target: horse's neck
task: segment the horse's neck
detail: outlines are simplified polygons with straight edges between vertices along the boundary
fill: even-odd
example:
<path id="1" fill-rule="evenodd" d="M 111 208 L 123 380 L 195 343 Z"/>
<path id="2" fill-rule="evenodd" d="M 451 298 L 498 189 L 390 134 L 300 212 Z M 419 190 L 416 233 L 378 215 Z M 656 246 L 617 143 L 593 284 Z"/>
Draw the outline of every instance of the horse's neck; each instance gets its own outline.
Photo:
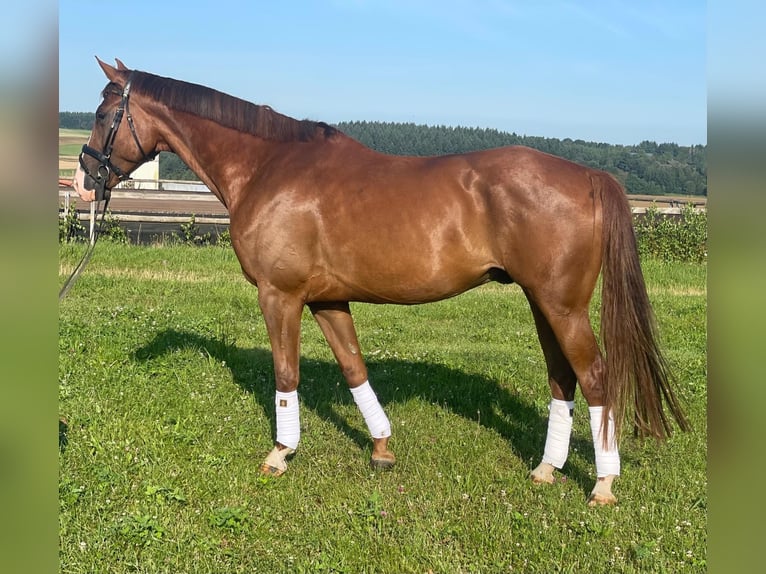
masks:
<path id="1" fill-rule="evenodd" d="M 164 137 L 171 151 L 179 157 L 219 199 L 228 209 L 235 200 L 241 187 L 253 172 L 257 164 L 258 142 L 253 138 L 224 127 L 208 120 L 188 121 L 181 123 L 177 120 L 168 123 Z M 234 148 L 239 148 L 237 154 L 228 154 L 217 142 L 227 142 L 227 149 L 233 138 L 242 139 Z"/>

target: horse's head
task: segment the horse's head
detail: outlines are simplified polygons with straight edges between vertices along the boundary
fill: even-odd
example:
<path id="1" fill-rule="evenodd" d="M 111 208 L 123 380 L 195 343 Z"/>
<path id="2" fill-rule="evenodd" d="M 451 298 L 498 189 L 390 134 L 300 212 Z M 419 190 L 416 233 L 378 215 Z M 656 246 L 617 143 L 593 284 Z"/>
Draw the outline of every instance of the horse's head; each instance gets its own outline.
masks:
<path id="1" fill-rule="evenodd" d="M 149 118 L 136 102 L 131 108 L 131 91 L 135 74 L 117 59 L 117 69 L 97 59 L 109 81 L 102 93 L 103 99 L 96 111 L 94 125 L 87 144 L 83 146 L 73 184 L 75 189 L 83 200 L 88 201 L 108 199 L 112 187 L 126 179 L 140 165 L 154 158 L 156 154 L 157 138 Z"/>

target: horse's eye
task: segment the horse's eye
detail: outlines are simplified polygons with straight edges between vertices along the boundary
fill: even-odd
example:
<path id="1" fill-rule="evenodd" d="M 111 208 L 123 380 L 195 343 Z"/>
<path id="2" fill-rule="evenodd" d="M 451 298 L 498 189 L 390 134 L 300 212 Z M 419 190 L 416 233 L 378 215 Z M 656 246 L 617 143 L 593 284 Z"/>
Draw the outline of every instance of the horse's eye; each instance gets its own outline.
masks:
<path id="1" fill-rule="evenodd" d="M 103 112 L 99 112 L 101 111 L 97 112 L 96 116 L 99 121 L 103 121 L 106 117 L 106 114 Z"/>

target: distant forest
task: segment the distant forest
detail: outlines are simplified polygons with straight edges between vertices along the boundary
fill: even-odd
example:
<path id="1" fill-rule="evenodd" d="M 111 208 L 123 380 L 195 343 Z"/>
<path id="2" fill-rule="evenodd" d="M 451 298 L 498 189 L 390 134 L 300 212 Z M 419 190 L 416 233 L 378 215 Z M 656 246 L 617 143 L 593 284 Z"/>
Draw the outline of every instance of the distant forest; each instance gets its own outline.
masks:
<path id="1" fill-rule="evenodd" d="M 622 182 L 628 193 L 655 195 L 707 195 L 707 165 L 705 145 L 681 146 L 674 143 L 660 143 L 645 141 L 637 145 L 628 146 L 572 140 L 519 135 L 494 129 L 419 125 L 412 123 L 401 123 L 357 121 L 339 123 L 335 127 L 364 144 L 381 152 L 397 155 L 429 156 L 464 152 L 511 145 L 523 145 L 612 173 Z M 197 176 L 173 153 L 161 152 L 160 157 L 160 179 L 197 180 Z M 60 128 L 91 130 L 94 119 L 93 112 L 60 112 Z"/>

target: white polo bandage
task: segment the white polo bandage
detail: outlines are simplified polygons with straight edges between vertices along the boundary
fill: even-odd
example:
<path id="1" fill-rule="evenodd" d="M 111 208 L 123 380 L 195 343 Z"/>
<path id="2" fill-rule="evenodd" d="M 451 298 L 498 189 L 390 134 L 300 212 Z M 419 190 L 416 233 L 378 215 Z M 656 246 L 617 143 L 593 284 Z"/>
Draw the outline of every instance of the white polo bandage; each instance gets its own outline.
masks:
<path id="1" fill-rule="evenodd" d="M 574 401 L 564 401 L 552 398 L 549 407 L 549 414 L 547 434 L 543 457 L 542 461 L 549 464 L 559 469 L 563 467 L 567 459 L 570 440 L 573 424 Z"/>
<path id="2" fill-rule="evenodd" d="M 607 433 L 607 442 L 608 448 L 604 448 L 602 429 L 603 406 L 594 406 L 589 408 L 591 429 L 594 445 L 597 477 L 600 478 L 610 475 L 620 475 L 620 458 L 615 433 L 614 420 L 612 416 L 609 417 Z"/>
<path id="3" fill-rule="evenodd" d="M 385 438 L 391 436 L 391 430 L 390 423 L 378 400 L 376 395 L 368 381 L 365 381 L 362 385 L 350 389 L 355 402 L 359 409 L 368 427 L 370 433 L 373 438 Z"/>
<path id="4" fill-rule="evenodd" d="M 277 432 L 276 441 L 281 444 L 292 449 L 296 449 L 300 438 L 299 404 L 297 391 L 285 393 L 276 390 L 276 430 Z"/>

